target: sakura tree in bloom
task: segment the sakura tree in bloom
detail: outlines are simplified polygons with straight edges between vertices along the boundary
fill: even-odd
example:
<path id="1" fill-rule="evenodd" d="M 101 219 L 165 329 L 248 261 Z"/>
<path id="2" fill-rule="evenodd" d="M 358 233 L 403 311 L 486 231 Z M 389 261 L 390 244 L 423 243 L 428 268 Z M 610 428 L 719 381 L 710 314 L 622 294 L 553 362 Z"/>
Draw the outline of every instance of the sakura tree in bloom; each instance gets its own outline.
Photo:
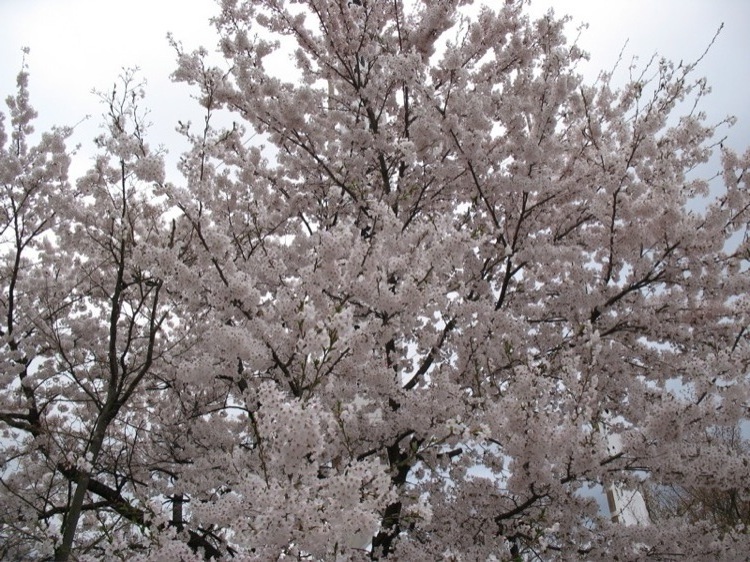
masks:
<path id="1" fill-rule="evenodd" d="M 224 63 L 213 67 L 207 50 L 187 51 L 179 43 L 175 79 L 192 85 L 205 112 L 204 123 L 180 125 L 192 148 L 181 158 L 181 181 L 165 182 L 160 152 L 148 146 L 138 87 L 130 77 L 105 100 L 109 118 L 94 168 L 72 187 L 66 177 L 65 131 L 56 131 L 31 148 L 25 72 L 10 106 L 11 138 L 3 136 L 2 333 L 3 510 L 0 528 L 8 557 L 142 560 L 741 560 L 750 549 L 748 528 L 677 514 L 629 526 L 599 509 L 591 487 L 633 497 L 641 487 L 701 488 L 749 501 L 747 450 L 716 437 L 750 418 L 747 273 L 750 155 L 722 150 L 722 186 L 705 209 L 689 211 L 691 199 L 709 194 L 708 184 L 689 173 L 709 158 L 717 128 L 698 111 L 707 87 L 692 65 L 655 60 L 618 88 L 608 73 L 587 85 L 575 70 L 585 53 L 564 38 L 565 18 L 528 19 L 520 2 L 476 6 L 458 1 L 223 0 L 215 21 Z M 282 76 L 269 56 L 292 45 L 296 75 Z"/>

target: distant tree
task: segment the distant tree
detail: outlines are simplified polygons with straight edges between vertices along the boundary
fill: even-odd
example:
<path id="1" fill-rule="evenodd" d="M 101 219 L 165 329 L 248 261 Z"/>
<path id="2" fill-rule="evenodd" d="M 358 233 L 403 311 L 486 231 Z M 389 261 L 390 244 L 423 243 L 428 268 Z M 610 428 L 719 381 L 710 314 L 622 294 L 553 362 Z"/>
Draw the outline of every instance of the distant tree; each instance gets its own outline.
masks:
<path id="1" fill-rule="evenodd" d="M 206 49 L 188 53 L 179 43 L 175 80 L 193 85 L 206 116 L 201 126 L 180 125 L 191 147 L 180 160 L 181 182 L 165 182 L 160 154 L 146 144 L 139 89 L 130 74 L 106 101 L 109 118 L 95 166 L 73 188 L 66 182 L 65 130 L 43 137 L 38 149 L 26 147 L 31 116 L 23 72 L 18 96 L 10 101 L 12 139 L 2 138 L 3 232 L 3 423 L 2 532 L 7 557 L 152 560 L 246 559 L 251 560 L 736 560 L 750 549 L 748 528 L 706 518 L 656 518 L 652 525 L 628 527 L 599 512 L 590 487 L 641 489 L 656 485 L 747 494 L 747 453 L 717 444 L 713 431 L 748 418 L 748 227 L 750 155 L 722 150 L 723 186 L 700 213 L 687 208 L 694 197 L 709 195 L 707 182 L 687 176 L 710 155 L 716 129 L 696 108 L 708 89 L 693 65 L 654 60 L 617 89 L 609 73 L 587 86 L 575 70 L 584 53 L 564 38 L 565 19 L 528 20 L 521 1 L 485 8 L 452 0 L 414 2 L 224 0 L 215 21 L 225 66 L 211 66 Z M 293 44 L 295 74 L 284 78 L 267 56 Z"/>
<path id="2" fill-rule="evenodd" d="M 746 528 L 750 527 L 750 490 L 745 486 L 737 488 L 728 488 L 722 485 L 717 485 L 716 478 L 721 478 L 721 470 L 714 474 L 704 474 L 698 481 L 691 485 L 657 485 L 649 487 L 647 495 L 649 511 L 656 524 L 676 517 L 683 518 L 694 525 L 706 522 L 725 533 L 742 526 Z M 728 449 L 727 454 L 740 458 L 745 466 L 749 466 L 750 445 L 747 438 L 743 439 L 739 427 L 714 429 L 710 433 L 718 446 Z"/>

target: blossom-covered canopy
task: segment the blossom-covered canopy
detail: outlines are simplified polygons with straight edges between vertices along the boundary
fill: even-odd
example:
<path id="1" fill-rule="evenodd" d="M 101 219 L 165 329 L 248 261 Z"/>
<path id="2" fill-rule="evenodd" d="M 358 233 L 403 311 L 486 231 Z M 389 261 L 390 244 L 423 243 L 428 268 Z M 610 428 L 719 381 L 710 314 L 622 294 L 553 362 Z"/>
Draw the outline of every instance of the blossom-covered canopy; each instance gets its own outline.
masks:
<path id="1" fill-rule="evenodd" d="M 0 139 L 2 327 L 0 411 L 3 456 L 0 527 L 4 556 L 34 559 L 231 560 L 739 560 L 750 548 L 741 513 L 729 520 L 679 511 L 660 517 L 631 517 L 621 498 L 643 502 L 651 490 L 704 488 L 748 502 L 748 449 L 722 437 L 748 418 L 748 171 L 750 156 L 722 150 L 721 183 L 709 184 L 691 172 L 710 155 L 717 127 L 699 113 L 706 82 L 694 76 L 695 65 L 654 60 L 618 88 L 608 73 L 588 85 L 575 70 L 585 53 L 564 37 L 565 18 L 528 19 L 521 0 L 476 6 L 464 1 L 223 0 L 215 20 L 222 61 L 214 65 L 207 50 L 188 51 L 175 42 L 178 59 L 174 79 L 192 85 L 206 114 L 203 123 L 180 125 L 192 148 L 180 160 L 181 179 L 166 181 L 162 153 L 149 147 L 138 80 L 129 72 L 105 101 L 107 121 L 91 171 L 71 183 L 63 129 L 33 141 L 25 70 Z M 268 61 L 280 49 L 292 52 L 294 72 L 281 72 Z M 612 514 L 599 509 L 597 498 L 606 495 L 620 503 Z M 705 209 L 688 210 L 697 197 L 709 198 Z"/>

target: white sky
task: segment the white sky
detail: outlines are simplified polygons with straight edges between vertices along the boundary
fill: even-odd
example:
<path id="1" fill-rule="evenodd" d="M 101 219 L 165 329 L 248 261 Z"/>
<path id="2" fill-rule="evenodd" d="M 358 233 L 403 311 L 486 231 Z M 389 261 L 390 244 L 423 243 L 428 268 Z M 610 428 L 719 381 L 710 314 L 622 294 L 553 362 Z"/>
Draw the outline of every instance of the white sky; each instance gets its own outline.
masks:
<path id="1" fill-rule="evenodd" d="M 76 129 L 75 142 L 83 144 L 82 154 L 91 149 L 101 109 L 91 89 L 109 90 L 123 67 L 138 66 L 148 82 L 146 103 L 151 109 L 152 143 L 172 146 L 171 159 L 184 147 L 174 130 L 178 119 L 196 119 L 195 105 L 186 86 L 171 84 L 168 78 L 174 67 L 174 53 L 164 37 L 169 30 L 190 49 L 202 45 L 212 50 L 217 39 L 207 21 L 217 10 L 213 0 L 0 0 L 0 98 L 14 93 L 14 81 L 22 60 L 21 47 L 30 47 L 31 99 L 40 116 L 36 130 L 47 129 L 51 124 L 74 125 L 90 114 L 94 117 Z M 553 5 L 557 14 L 570 13 L 574 18 L 567 35 L 574 39 L 577 23 L 589 23 L 579 42 L 593 57 L 583 71 L 592 80 L 600 69 L 610 69 L 627 39 L 626 63 L 636 54 L 644 63 L 655 51 L 674 60 L 690 61 L 700 56 L 723 21 L 725 28 L 699 70 L 714 88 L 705 110 L 716 121 L 731 113 L 741 120 L 729 133 L 729 145 L 741 150 L 750 145 L 750 0 L 532 0 L 532 13 L 540 15 Z"/>

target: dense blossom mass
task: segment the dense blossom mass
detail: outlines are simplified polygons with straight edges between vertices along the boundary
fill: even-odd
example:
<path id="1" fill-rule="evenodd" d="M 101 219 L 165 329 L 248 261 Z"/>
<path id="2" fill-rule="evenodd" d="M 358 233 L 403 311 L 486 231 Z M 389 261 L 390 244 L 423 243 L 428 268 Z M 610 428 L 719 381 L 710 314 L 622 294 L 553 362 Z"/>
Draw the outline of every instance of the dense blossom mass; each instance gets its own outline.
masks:
<path id="1" fill-rule="evenodd" d="M 749 417 L 748 182 L 749 155 L 721 149 L 723 168 L 711 188 L 693 172 L 717 147 L 716 127 L 699 112 L 707 87 L 692 65 L 653 59 L 616 87 L 610 73 L 586 84 L 575 67 L 587 54 L 564 37 L 565 22 L 551 13 L 532 22 L 520 0 L 476 6 L 465 0 L 222 0 L 214 22 L 220 39 L 218 55 L 173 43 L 178 57 L 174 79 L 192 86 L 206 119 L 178 127 L 192 147 L 180 158 L 180 179 L 165 180 L 164 154 L 150 146 L 138 76 L 127 72 L 113 91 L 101 94 L 107 118 L 90 171 L 69 179 L 68 129 L 35 134 L 25 67 L 0 128 L 0 432 L 0 558 L 32 560 L 487 560 L 742 560 L 750 550 L 749 452 L 741 430 Z M 279 52 L 291 52 L 290 71 L 278 72 Z M 622 498 L 650 507 L 634 518 Z M 613 514 L 598 507 L 605 495 L 615 504 Z"/>

